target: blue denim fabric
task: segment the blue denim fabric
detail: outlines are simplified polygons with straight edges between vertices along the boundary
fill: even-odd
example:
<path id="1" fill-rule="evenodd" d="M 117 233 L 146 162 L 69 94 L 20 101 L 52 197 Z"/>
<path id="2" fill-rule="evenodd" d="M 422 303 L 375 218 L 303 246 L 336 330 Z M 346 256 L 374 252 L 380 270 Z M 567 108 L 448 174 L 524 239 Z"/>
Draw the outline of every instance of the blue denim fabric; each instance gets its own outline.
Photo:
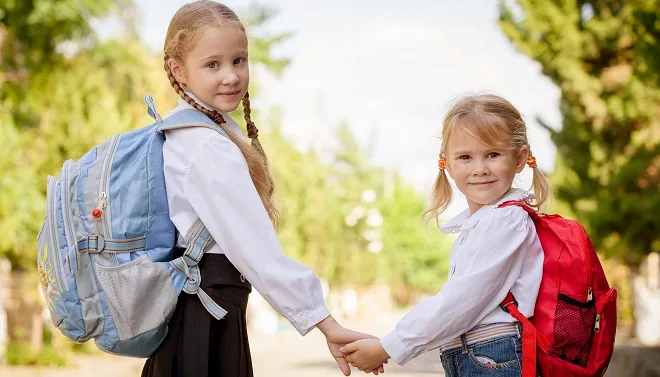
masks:
<path id="1" fill-rule="evenodd" d="M 521 377 L 522 351 L 522 343 L 520 337 L 508 335 L 498 338 L 490 339 L 471 345 L 441 353 L 441 361 L 447 377 Z"/>

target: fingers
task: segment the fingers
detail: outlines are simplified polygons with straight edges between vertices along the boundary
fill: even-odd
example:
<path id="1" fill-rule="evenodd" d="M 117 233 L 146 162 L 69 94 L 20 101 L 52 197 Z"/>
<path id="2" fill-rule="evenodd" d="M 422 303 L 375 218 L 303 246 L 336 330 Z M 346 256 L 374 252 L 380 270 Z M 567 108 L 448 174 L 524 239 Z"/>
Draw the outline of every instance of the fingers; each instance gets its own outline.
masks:
<path id="1" fill-rule="evenodd" d="M 358 336 L 358 339 L 379 339 L 379 338 L 373 335 L 365 333 L 357 332 Z"/>
<path id="2" fill-rule="evenodd" d="M 379 339 L 372 335 L 363 333 L 349 329 L 337 324 L 337 326 L 326 332 L 326 338 L 334 342 L 339 343 L 348 343 L 356 341 L 362 339 Z"/>
<path id="3" fill-rule="evenodd" d="M 359 341 L 355 341 L 355 342 L 347 344 L 340 348 L 340 351 L 345 354 L 349 354 L 358 350 L 359 348 Z"/>
<path id="4" fill-rule="evenodd" d="M 346 358 L 340 357 L 335 357 L 335 359 L 340 369 L 345 376 L 349 376 L 351 374 L 351 370 L 349 365 L 348 364 L 347 360 L 344 359 Z"/>
<path id="5" fill-rule="evenodd" d="M 372 372 L 374 375 L 378 375 L 381 374 L 385 372 L 383 367 L 381 364 L 381 366 L 373 370 Z"/>

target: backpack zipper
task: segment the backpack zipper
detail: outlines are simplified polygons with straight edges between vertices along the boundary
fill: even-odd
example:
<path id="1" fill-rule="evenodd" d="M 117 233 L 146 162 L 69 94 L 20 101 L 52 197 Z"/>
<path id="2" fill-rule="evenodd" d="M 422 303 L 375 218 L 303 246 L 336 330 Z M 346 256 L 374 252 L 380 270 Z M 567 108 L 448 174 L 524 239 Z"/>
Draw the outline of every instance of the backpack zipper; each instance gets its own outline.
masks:
<path id="1" fill-rule="evenodd" d="M 600 322 L 602 317 L 601 313 L 604 309 L 607 304 L 609 303 L 612 296 L 616 294 L 616 290 L 614 288 L 610 288 L 608 292 L 600 299 L 596 306 L 596 313 L 594 329 L 595 332 L 600 332 L 600 327 L 601 329 Z"/>
<path id="2" fill-rule="evenodd" d="M 63 218 L 65 227 L 65 232 L 68 247 L 75 247 L 76 242 L 74 240 L 73 234 L 72 219 L 69 204 L 69 187 L 70 171 L 71 161 L 67 160 L 64 164 L 62 175 L 61 189 L 62 205 Z M 67 263 L 69 271 L 69 274 L 73 274 L 74 270 L 68 252 L 67 253 Z"/>
<path id="3" fill-rule="evenodd" d="M 110 213 L 110 208 L 108 205 L 108 197 L 110 182 L 110 173 L 114 155 L 121 135 L 119 134 L 112 137 L 110 141 L 110 145 L 105 155 L 101 173 L 101 180 L 99 184 L 99 206 L 101 207 L 102 213 L 100 220 L 101 222 L 101 229 L 102 235 L 106 238 L 111 238 Z"/>
<path id="4" fill-rule="evenodd" d="M 55 273 L 56 285 L 61 294 L 64 291 L 68 291 L 68 283 L 63 279 L 62 272 L 63 267 L 61 261 L 59 237 L 58 233 L 56 217 L 56 201 L 57 197 L 56 192 L 58 180 L 54 177 L 50 176 L 48 178 L 47 201 L 47 213 L 51 237 L 51 246 L 48 251 L 49 255 L 53 262 L 53 269 Z"/>
<path id="5" fill-rule="evenodd" d="M 576 225 L 579 230 L 580 236 L 580 241 L 582 245 L 582 249 L 584 250 L 584 258 L 586 267 L 587 285 L 588 283 L 587 294 L 587 302 L 593 301 L 593 289 L 591 285 L 592 283 L 592 269 L 588 246 L 585 239 L 588 235 L 583 227 L 578 223 Z"/>

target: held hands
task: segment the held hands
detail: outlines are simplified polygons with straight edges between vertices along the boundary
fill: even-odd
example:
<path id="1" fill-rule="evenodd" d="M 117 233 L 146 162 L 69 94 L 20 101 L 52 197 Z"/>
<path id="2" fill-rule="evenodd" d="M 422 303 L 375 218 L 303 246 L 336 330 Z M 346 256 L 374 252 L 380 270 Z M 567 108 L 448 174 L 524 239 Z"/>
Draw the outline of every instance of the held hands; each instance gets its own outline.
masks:
<path id="1" fill-rule="evenodd" d="M 382 366 L 390 357 L 382 346 L 378 339 L 362 339 L 346 345 L 340 348 L 340 351 L 347 355 L 344 360 L 360 370 L 368 373 L 373 370 L 378 366 Z"/>
<path id="2" fill-rule="evenodd" d="M 351 372 L 349 364 L 344 357 L 345 353 L 339 350 L 341 347 L 349 343 L 358 341 L 362 339 L 369 339 L 374 340 L 380 344 L 376 338 L 370 335 L 347 329 L 337 323 L 333 317 L 328 317 L 317 324 L 317 326 L 325 336 L 328 346 L 330 352 L 335 359 L 344 375 L 349 376 Z M 367 371 L 366 369 L 360 369 L 366 372 L 372 372 L 376 375 L 384 372 L 383 361 Z"/>

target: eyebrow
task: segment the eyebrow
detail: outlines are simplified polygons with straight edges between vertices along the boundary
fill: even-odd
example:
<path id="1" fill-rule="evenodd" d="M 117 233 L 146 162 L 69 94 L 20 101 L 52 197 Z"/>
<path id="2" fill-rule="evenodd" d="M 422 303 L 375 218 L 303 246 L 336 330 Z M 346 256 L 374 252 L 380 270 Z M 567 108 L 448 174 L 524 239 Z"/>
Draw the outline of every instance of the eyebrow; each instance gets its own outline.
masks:
<path id="1" fill-rule="evenodd" d="M 220 59 L 224 58 L 224 55 L 220 54 L 213 54 L 200 59 L 201 60 L 216 59 Z M 234 55 L 238 57 L 242 56 L 246 56 L 248 55 L 248 51 L 246 50 L 240 50 Z"/>
<path id="2" fill-rule="evenodd" d="M 467 155 L 471 154 L 476 153 L 475 151 L 467 150 L 459 150 L 453 153 L 454 156 Z M 491 153 L 493 152 L 502 153 L 506 150 L 505 149 L 499 148 L 488 148 L 485 153 Z"/>

